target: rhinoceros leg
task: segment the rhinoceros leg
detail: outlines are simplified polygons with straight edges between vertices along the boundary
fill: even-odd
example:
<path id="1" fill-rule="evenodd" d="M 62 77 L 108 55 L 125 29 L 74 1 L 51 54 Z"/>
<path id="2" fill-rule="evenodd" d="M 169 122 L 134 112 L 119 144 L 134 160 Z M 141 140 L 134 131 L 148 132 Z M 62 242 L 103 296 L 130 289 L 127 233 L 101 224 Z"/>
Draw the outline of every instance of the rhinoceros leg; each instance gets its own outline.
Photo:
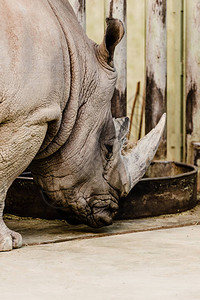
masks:
<path id="1" fill-rule="evenodd" d="M 6 196 L 6 192 L 5 191 L 1 191 L 3 192 L 0 192 L 1 201 L 0 206 L 0 251 L 8 251 L 13 249 L 14 248 L 18 248 L 22 246 L 22 237 L 20 234 L 9 229 L 4 222 L 2 217 L 3 213 L 4 205 L 4 201 Z"/>
<path id="2" fill-rule="evenodd" d="M 20 234 L 10 230 L 6 225 L 3 220 L 3 213 L 5 200 L 7 191 L 10 186 L 16 177 L 26 169 L 37 153 L 44 139 L 46 133 L 47 127 L 47 123 L 40 124 L 33 124 L 27 122 L 26 124 L 0 124 L 0 137 L 1 135 L 0 144 L 0 251 L 8 251 L 14 248 L 18 248 L 22 246 L 22 238 Z"/>

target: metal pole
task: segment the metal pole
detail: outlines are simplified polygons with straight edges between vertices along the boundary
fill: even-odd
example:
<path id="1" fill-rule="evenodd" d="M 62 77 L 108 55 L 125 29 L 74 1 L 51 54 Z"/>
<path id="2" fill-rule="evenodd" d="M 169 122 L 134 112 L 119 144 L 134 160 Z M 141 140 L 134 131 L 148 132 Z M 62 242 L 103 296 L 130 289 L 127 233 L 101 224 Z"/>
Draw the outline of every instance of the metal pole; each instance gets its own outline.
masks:
<path id="1" fill-rule="evenodd" d="M 86 29 L 86 0 L 69 0 L 69 1 L 73 8 L 79 22 L 85 31 Z"/>
<path id="2" fill-rule="evenodd" d="M 115 59 L 114 63 L 118 74 L 118 79 L 115 91 L 113 96 L 112 103 L 112 113 L 114 117 L 121 117 L 126 116 L 127 112 L 127 34 L 126 32 L 120 44 L 116 47 L 115 54 Z M 105 0 L 105 18 L 116 18 L 122 21 L 124 25 L 126 31 L 127 21 L 127 5 L 126 0 Z"/>
<path id="3" fill-rule="evenodd" d="M 147 134 L 158 122 L 161 116 L 167 109 L 167 101 L 166 97 L 167 91 L 167 30 L 166 26 L 167 6 L 167 0 L 146 0 L 146 96 L 145 119 L 145 130 Z M 157 159 L 165 159 L 167 152 L 167 143 L 166 132 L 165 132 L 156 156 Z"/>

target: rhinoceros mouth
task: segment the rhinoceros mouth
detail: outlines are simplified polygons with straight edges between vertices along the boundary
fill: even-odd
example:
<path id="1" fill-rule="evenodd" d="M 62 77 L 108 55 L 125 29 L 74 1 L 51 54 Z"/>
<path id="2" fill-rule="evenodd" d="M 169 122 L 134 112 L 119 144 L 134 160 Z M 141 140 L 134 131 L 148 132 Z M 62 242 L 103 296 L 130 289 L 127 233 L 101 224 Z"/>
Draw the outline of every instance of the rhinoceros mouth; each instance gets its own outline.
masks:
<path id="1" fill-rule="evenodd" d="M 104 198 L 103 199 L 101 195 L 100 196 L 92 197 L 87 202 L 90 208 L 90 212 L 91 213 L 86 216 L 86 220 L 84 223 L 94 228 L 99 228 L 105 226 L 111 225 L 113 221 L 113 219 L 117 213 L 118 211 L 118 201 L 114 197 Z"/>
<path id="2" fill-rule="evenodd" d="M 118 201 L 115 197 L 106 195 L 94 195 L 88 198 L 80 197 L 75 202 L 69 203 L 71 210 L 74 214 L 74 220 L 76 220 L 77 225 L 78 223 L 82 223 L 94 228 L 99 228 L 105 226 L 111 225 L 113 221 L 113 219 L 117 213 L 118 211 Z M 66 213 L 66 220 L 68 220 L 68 217 Z M 73 217 L 71 214 L 70 218 L 73 219 Z"/>
<path id="3" fill-rule="evenodd" d="M 108 226 L 112 224 L 113 223 L 113 219 L 117 213 L 118 207 L 114 210 L 107 207 L 103 207 L 100 209 L 97 210 L 99 211 L 93 213 L 91 216 L 91 218 L 88 218 L 88 225 L 94 228 L 99 228 L 104 226 Z"/>
<path id="4" fill-rule="evenodd" d="M 99 203 L 99 202 L 92 206 L 86 204 L 87 208 L 83 209 L 71 207 L 71 209 L 63 207 L 62 209 L 60 206 L 59 210 L 63 218 L 69 223 L 75 225 L 81 224 L 81 223 L 89 226 L 93 228 L 98 228 L 111 225 L 113 223 L 113 219 L 117 213 L 118 209 L 118 204 L 115 202 L 111 200 L 105 200 L 106 204 L 104 203 Z M 80 200 L 83 201 L 83 199 Z"/>

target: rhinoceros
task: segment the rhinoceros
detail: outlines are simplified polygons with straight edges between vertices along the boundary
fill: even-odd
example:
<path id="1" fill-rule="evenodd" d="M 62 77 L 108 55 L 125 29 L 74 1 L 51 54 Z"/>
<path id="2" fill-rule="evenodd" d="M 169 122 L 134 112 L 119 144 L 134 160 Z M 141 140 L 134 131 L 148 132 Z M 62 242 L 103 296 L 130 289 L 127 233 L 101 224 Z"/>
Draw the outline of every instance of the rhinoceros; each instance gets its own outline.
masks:
<path id="1" fill-rule="evenodd" d="M 67 0 L 0 0 L 0 15 L 1 19 L 0 34 L 0 184 L 0 251 L 6 251 L 22 246 L 22 238 L 20 234 L 10 230 L 5 224 L 2 217 L 7 190 L 17 176 L 29 166 L 35 180 L 41 187 L 50 202 L 60 208 L 67 215 L 76 215 L 76 220 L 94 227 L 99 227 L 111 224 L 118 209 L 118 201 L 120 197 L 127 195 L 132 188 L 144 174 L 156 151 L 165 126 L 165 115 L 161 119 L 159 124 L 132 149 L 126 152 L 125 142 L 129 124 L 128 118 L 114 119 L 111 114 L 111 99 L 114 92 L 117 75 L 113 61 L 115 48 L 124 35 L 124 27 L 121 21 L 112 18 L 107 21 L 107 29 L 102 43 L 98 45 L 87 37 L 79 24 L 72 8 Z"/>

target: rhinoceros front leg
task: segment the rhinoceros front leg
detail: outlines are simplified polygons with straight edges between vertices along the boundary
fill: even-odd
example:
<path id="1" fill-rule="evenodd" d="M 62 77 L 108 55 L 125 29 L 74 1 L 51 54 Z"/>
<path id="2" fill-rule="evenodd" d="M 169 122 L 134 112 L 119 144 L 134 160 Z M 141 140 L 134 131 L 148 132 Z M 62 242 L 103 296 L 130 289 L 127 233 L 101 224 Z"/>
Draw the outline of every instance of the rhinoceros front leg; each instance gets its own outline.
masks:
<path id="1" fill-rule="evenodd" d="M 0 192 L 0 251 L 9 251 L 13 249 L 14 248 L 18 248 L 22 246 L 22 236 L 18 233 L 11 230 L 7 227 L 3 220 L 3 215 L 4 203 L 6 195 L 6 191 L 5 190 Z"/>
<path id="2" fill-rule="evenodd" d="M 8 251 L 14 248 L 18 248 L 22 246 L 22 238 L 20 234 L 13 231 L 9 229 L 6 225 L 3 220 L 3 213 L 7 191 L 10 186 L 16 177 L 26 169 L 37 153 L 40 148 L 45 136 L 47 128 L 47 124 L 40 124 L 42 125 L 28 123 L 30 124 L 15 124 L 11 123 L 5 126 L 4 125 L 0 126 L 0 193 L 0 251 Z"/>

